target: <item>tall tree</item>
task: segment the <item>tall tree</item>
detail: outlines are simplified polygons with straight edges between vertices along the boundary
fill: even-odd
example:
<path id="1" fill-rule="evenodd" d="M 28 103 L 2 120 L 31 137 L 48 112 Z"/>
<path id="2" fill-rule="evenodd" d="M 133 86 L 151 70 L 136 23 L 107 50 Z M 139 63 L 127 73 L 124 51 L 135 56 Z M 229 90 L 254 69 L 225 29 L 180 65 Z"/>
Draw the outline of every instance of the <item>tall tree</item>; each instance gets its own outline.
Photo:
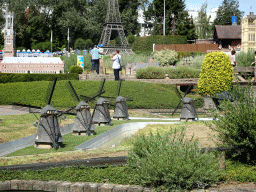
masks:
<path id="1" fill-rule="evenodd" d="M 175 34 L 175 29 L 176 23 L 178 19 L 178 15 L 179 13 L 184 11 L 185 7 L 185 0 L 165 0 L 165 19 L 166 17 L 165 23 L 166 35 Z M 164 1 L 162 0 L 153 0 L 153 1 L 149 6 L 147 11 L 145 11 L 145 15 L 146 19 L 155 21 L 153 34 L 154 33 L 155 35 L 159 35 L 163 34 L 162 25 L 164 18 Z"/>
<path id="2" fill-rule="evenodd" d="M 198 13 L 198 17 L 196 19 L 196 24 L 195 22 L 196 27 L 196 31 L 199 39 L 206 39 L 211 37 L 213 32 L 210 22 L 211 16 L 207 17 L 207 11 L 206 13 L 207 5 L 205 2 L 201 7 L 200 11 Z"/>
<path id="3" fill-rule="evenodd" d="M 137 20 L 138 16 L 138 7 L 144 3 L 139 0 L 119 0 L 119 8 L 122 24 L 123 25 L 126 36 L 130 35 L 128 34 L 138 35 L 140 30 L 140 26 Z"/>
<path id="4" fill-rule="evenodd" d="M 195 26 L 193 22 L 193 18 L 190 16 L 189 15 L 187 10 L 180 12 L 178 15 L 177 21 L 175 29 L 175 33 L 179 35 L 187 36 L 188 41 L 189 40 L 193 40 L 197 39 L 196 30 Z"/>
<path id="5" fill-rule="evenodd" d="M 238 25 L 241 23 L 242 17 L 244 13 L 245 12 L 240 11 L 239 8 L 239 1 L 237 0 L 223 0 L 222 4 L 219 7 L 217 11 L 217 15 L 214 21 L 214 25 L 213 27 L 216 25 L 231 25 L 232 23 L 232 16 L 237 16 L 237 21 Z"/>

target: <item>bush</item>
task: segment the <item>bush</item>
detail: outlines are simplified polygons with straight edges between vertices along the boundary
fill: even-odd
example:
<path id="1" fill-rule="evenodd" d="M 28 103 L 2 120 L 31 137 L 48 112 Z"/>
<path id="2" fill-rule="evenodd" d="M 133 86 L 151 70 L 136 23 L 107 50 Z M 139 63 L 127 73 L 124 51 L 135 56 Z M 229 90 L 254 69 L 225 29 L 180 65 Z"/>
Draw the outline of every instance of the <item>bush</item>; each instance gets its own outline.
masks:
<path id="1" fill-rule="evenodd" d="M 244 52 L 242 51 L 236 54 L 236 58 L 237 66 L 242 67 L 247 67 L 251 66 L 251 63 L 255 61 L 255 55 L 253 50 L 248 50 L 248 52 Z"/>
<path id="2" fill-rule="evenodd" d="M 79 38 L 77 39 L 76 40 L 74 46 L 75 50 L 76 49 L 82 50 L 85 49 L 86 45 L 86 41 L 84 39 L 80 38 Z"/>
<path id="3" fill-rule="evenodd" d="M 64 56 L 60 58 L 63 60 L 64 60 L 65 64 L 64 70 L 66 74 L 67 73 L 70 72 L 70 67 L 76 65 L 77 65 L 77 53 L 73 54 L 70 54 L 70 57 Z M 91 61 L 90 54 L 86 54 L 84 57 L 84 70 L 91 70 Z"/>
<path id="4" fill-rule="evenodd" d="M 125 67 L 127 63 L 148 63 L 149 57 L 148 55 L 140 54 L 129 54 L 123 53 L 125 54 L 121 54 L 121 63 L 122 67 Z M 111 68 L 112 67 L 112 63 L 113 63 L 110 58 L 110 56 L 104 56 L 104 61 L 103 66 L 107 68 Z"/>
<path id="5" fill-rule="evenodd" d="M 233 74 L 233 68 L 230 61 L 228 56 L 225 53 L 221 52 L 211 52 L 206 55 L 202 65 L 201 67 L 201 71 L 198 83 L 198 90 L 200 94 L 205 95 L 211 95 L 217 92 L 226 91 L 230 90 L 232 86 Z"/>
<path id="6" fill-rule="evenodd" d="M 217 126 L 211 127 L 211 129 L 218 132 L 217 138 L 221 143 L 222 146 L 233 147 L 232 151 L 234 156 L 240 156 L 240 158 L 245 158 L 244 160 L 256 159 L 256 142 L 255 144 L 256 132 L 255 128 L 256 122 L 256 102 L 254 96 L 252 87 L 250 85 L 242 86 L 237 85 L 233 87 L 232 93 L 233 93 L 237 96 L 237 100 L 233 102 L 227 101 L 221 103 L 220 108 L 222 112 L 221 115 L 215 111 L 213 115 L 220 120 L 212 122 Z"/>
<path id="7" fill-rule="evenodd" d="M 57 77 L 59 81 L 60 80 L 78 80 L 78 75 L 76 74 L 26 74 L 8 73 L 0 73 L 0 83 L 6 83 L 23 82 L 40 81 L 49 81 L 53 80 L 54 77 Z"/>
<path id="8" fill-rule="evenodd" d="M 177 62 L 175 66 L 182 66 L 186 65 L 186 67 L 200 69 L 202 64 L 205 57 L 205 55 L 196 55 L 198 56 L 190 57 L 192 56 L 184 57 L 180 60 Z"/>
<path id="9" fill-rule="evenodd" d="M 83 72 L 83 68 L 77 65 L 74 65 L 70 67 L 70 72 L 73 73 L 82 74 Z"/>
<path id="10" fill-rule="evenodd" d="M 157 35 L 151 35 L 153 36 L 136 37 L 136 39 L 132 45 L 132 50 L 136 53 L 140 53 L 146 51 L 153 51 L 153 44 L 186 44 L 187 42 L 187 37 L 185 36 L 181 36 L 171 35 L 167 36 Z"/>
<path id="11" fill-rule="evenodd" d="M 141 68 L 136 71 L 136 78 L 141 79 L 163 79 L 165 78 L 165 74 L 168 74 L 169 78 L 172 79 L 191 78 L 198 78 L 200 74 L 200 70 L 191 68 L 183 67 L 168 68 L 152 67 L 148 67 L 146 68 Z"/>
<path id="12" fill-rule="evenodd" d="M 205 185 L 217 181 L 218 177 L 218 160 L 212 153 L 201 153 L 200 149 L 198 145 L 198 141 L 193 141 L 185 139 L 184 134 L 184 130 L 179 133 L 176 131 L 168 134 L 166 133 L 162 134 L 158 133 L 156 135 L 150 134 L 149 136 L 141 135 L 136 138 L 133 144 L 133 148 L 128 152 L 128 165 L 132 170 L 134 179 L 137 180 L 140 185 L 157 188 L 157 190 L 165 191 L 185 189 L 191 189 L 200 184 Z"/>
<path id="13" fill-rule="evenodd" d="M 163 69 L 159 67 L 149 67 L 142 69 L 138 69 L 136 72 L 136 77 L 139 79 L 163 79 L 165 78 L 165 74 Z"/>
<path id="14" fill-rule="evenodd" d="M 178 55 L 174 50 L 170 50 L 167 49 L 159 51 L 154 51 L 152 57 L 153 55 L 153 58 L 157 60 L 161 66 L 165 66 L 174 65 L 178 60 Z"/>

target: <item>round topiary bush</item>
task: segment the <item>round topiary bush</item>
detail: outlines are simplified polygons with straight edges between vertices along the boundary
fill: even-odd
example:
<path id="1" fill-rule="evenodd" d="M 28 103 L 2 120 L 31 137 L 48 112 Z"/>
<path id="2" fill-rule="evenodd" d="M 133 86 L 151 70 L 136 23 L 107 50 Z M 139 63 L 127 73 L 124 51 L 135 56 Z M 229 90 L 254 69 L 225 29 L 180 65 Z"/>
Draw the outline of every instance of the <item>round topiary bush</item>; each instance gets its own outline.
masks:
<path id="1" fill-rule="evenodd" d="M 78 65 L 74 65 L 70 67 L 70 72 L 73 73 L 82 74 L 83 73 L 83 69 L 79 66 Z"/>
<path id="2" fill-rule="evenodd" d="M 226 91 L 230 90 L 232 86 L 233 74 L 233 68 L 230 61 L 228 56 L 225 53 L 221 52 L 211 52 L 206 55 L 202 65 L 198 83 L 198 90 L 201 95 L 211 95 L 218 92 Z"/>
<path id="3" fill-rule="evenodd" d="M 153 58 L 157 60 L 161 66 L 164 66 L 175 65 L 175 64 L 178 60 L 178 56 L 177 52 L 176 52 L 173 50 L 163 49 L 165 50 L 158 51 L 154 51 L 152 54 Z"/>

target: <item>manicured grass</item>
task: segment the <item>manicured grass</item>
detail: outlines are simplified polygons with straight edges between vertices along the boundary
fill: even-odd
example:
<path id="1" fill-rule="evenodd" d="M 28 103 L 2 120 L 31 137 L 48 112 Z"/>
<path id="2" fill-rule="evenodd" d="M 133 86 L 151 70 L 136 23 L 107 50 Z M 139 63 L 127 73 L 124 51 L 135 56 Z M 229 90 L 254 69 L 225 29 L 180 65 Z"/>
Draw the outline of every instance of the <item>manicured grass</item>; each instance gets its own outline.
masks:
<path id="1" fill-rule="evenodd" d="M 31 155 L 35 154 L 54 153 L 68 151 L 72 151 L 76 150 L 74 147 L 83 143 L 105 132 L 121 124 L 121 121 L 113 121 L 113 125 L 111 126 L 95 126 L 97 135 L 86 136 L 88 135 L 82 136 L 75 136 L 70 133 L 62 136 L 64 141 L 64 143 L 63 141 L 64 147 L 57 150 L 53 148 L 51 149 L 40 149 L 33 147 L 35 146 L 30 146 L 20 150 L 14 152 L 8 155 L 8 157 L 13 156 Z"/>

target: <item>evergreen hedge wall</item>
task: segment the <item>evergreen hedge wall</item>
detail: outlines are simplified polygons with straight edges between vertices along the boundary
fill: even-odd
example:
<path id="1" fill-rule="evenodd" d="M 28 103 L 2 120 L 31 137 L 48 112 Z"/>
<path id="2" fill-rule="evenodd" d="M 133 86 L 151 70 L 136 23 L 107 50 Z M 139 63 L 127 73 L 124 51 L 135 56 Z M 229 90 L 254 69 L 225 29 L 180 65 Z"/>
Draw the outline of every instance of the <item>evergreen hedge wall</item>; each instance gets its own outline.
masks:
<path id="1" fill-rule="evenodd" d="M 143 109 L 166 109 L 175 108 L 180 100 L 178 96 L 175 91 L 175 86 L 171 85 L 161 84 L 154 84 L 141 82 L 124 81 L 122 84 L 120 95 L 134 100 L 132 101 L 128 101 L 128 107 L 136 109 L 136 108 Z M 49 82 L 45 81 L 36 81 L 32 82 L 21 82 L 0 84 L 0 105 L 8 105 L 13 103 L 17 103 L 28 104 L 36 106 L 45 106 L 48 100 L 47 94 Z M 67 87 L 67 79 L 62 81 L 57 81 L 55 89 L 53 94 L 52 101 L 52 105 L 56 108 L 65 108 L 75 106 L 78 104 L 77 100 L 73 98 Z M 85 81 L 71 80 L 72 84 L 78 95 L 84 95 L 90 97 L 97 94 L 102 81 Z M 102 96 L 117 97 L 117 88 L 120 82 L 116 81 L 106 81 L 104 88 L 105 92 Z M 193 94 L 189 94 L 188 97 L 195 99 L 197 107 L 203 107 L 203 101 L 201 97 Z M 87 103 L 93 108 L 95 101 L 91 102 Z M 116 103 L 114 98 L 111 101 L 112 104 Z"/>
<path id="2" fill-rule="evenodd" d="M 132 45 L 132 50 L 136 53 L 151 51 L 153 51 L 153 44 L 187 44 L 187 37 L 185 36 L 178 36 L 172 35 L 168 36 L 156 35 L 154 36 L 149 36 L 141 37 L 137 37 L 135 41 Z"/>
<path id="3" fill-rule="evenodd" d="M 79 78 L 78 74 L 74 73 L 64 74 L 25 74 L 7 73 L 0 73 L 0 83 L 5 83 L 22 82 L 40 81 L 49 81 L 53 80 L 54 77 L 57 77 L 59 81 L 60 80 L 78 80 Z"/>

